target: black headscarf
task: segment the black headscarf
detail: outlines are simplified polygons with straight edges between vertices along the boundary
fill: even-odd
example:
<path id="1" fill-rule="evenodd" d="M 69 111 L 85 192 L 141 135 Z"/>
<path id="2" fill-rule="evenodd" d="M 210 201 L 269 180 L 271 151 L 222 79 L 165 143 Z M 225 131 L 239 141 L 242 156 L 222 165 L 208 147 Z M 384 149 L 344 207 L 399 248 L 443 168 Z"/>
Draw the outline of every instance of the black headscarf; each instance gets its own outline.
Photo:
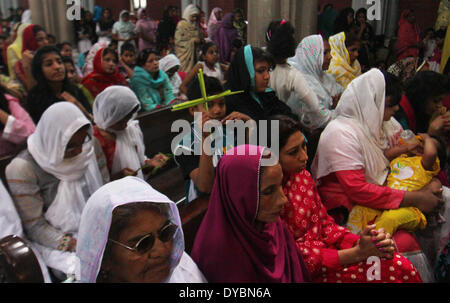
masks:
<path id="1" fill-rule="evenodd" d="M 42 70 L 42 63 L 44 55 L 51 53 L 55 53 L 61 56 L 57 48 L 49 45 L 38 49 L 33 58 L 31 68 L 32 74 L 37 83 L 29 92 L 27 97 L 26 108 L 32 119 L 37 124 L 45 110 L 53 104 L 60 101 L 65 101 L 54 94 L 46 79 Z M 66 91 L 78 100 L 88 112 L 92 112 L 90 104 L 81 90 L 70 82 L 66 75 L 63 81 L 63 85 L 62 92 Z"/>
<path id="2" fill-rule="evenodd" d="M 288 115 L 292 117 L 296 120 L 298 119 L 287 105 L 278 99 L 274 91 L 267 91 L 263 93 L 255 93 L 251 85 L 252 80 L 248 70 L 245 55 L 245 49 L 251 46 L 247 46 L 238 50 L 230 65 L 227 76 L 228 81 L 224 87 L 233 91 L 245 90 L 244 93 L 226 97 L 227 114 L 236 111 L 245 114 L 257 122 L 260 120 L 268 120 L 269 117 L 275 115 Z M 251 52 L 255 61 L 263 59 L 273 65 L 273 61 L 270 55 L 259 48 L 251 47 Z M 255 100 L 259 98 L 260 104 Z"/>

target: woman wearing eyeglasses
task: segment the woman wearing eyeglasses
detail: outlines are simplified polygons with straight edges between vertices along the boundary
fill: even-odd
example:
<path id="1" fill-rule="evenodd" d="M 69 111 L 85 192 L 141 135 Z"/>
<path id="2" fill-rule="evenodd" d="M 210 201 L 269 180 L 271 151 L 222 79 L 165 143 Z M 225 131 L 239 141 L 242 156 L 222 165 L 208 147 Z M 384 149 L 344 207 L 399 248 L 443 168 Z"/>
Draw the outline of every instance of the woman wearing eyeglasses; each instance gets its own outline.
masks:
<path id="1" fill-rule="evenodd" d="M 59 102 L 49 107 L 43 114 L 33 134 L 29 136 L 27 149 L 17 155 L 7 167 L 5 172 L 8 184 L 27 236 L 31 240 L 44 247 L 64 252 L 74 252 L 76 243 L 78 228 L 83 208 L 87 200 L 96 190 L 109 181 L 109 175 L 106 165 L 106 159 L 96 138 L 92 138 L 92 126 L 77 106 L 68 102 Z M 65 260 L 61 259 L 61 264 L 46 264 L 50 267 L 66 273 L 72 271 Z"/>
<path id="2" fill-rule="evenodd" d="M 141 103 L 142 107 L 144 111 L 149 111 L 162 106 L 167 105 L 176 99 L 173 94 L 173 89 L 169 78 L 165 72 L 159 68 L 159 58 L 157 52 L 151 49 L 145 49 L 138 55 L 137 65 L 134 70 L 134 74 L 130 81 L 130 87 L 136 94 Z"/>
<path id="3" fill-rule="evenodd" d="M 184 238 L 177 206 L 164 195 L 153 189 L 148 183 L 137 177 L 126 177 L 103 186 L 90 197 L 84 209 L 81 220 L 76 253 L 80 260 L 80 274 L 76 280 L 85 283 L 159 283 L 163 282 L 176 283 L 202 283 L 207 281 L 191 258 L 184 251 Z"/>

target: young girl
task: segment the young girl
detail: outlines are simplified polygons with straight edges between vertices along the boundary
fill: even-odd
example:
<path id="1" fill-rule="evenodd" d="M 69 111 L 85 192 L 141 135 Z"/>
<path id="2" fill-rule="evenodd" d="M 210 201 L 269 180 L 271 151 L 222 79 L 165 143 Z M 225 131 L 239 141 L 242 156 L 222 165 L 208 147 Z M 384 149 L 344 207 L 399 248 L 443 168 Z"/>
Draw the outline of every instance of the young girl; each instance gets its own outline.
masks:
<path id="1" fill-rule="evenodd" d="M 201 60 L 187 75 L 180 87 L 180 91 L 186 95 L 188 85 L 197 74 L 200 67 L 203 71 L 203 74 L 212 77 L 217 78 L 223 85 L 224 79 L 224 74 L 226 71 L 226 67 L 220 64 L 219 61 L 218 50 L 217 45 L 213 42 L 208 42 L 202 46 L 201 51 Z"/>
<path id="2" fill-rule="evenodd" d="M 96 54 L 94 58 L 93 65 L 93 71 L 89 74 L 83 79 L 82 84 L 90 91 L 94 98 L 106 88 L 113 85 L 121 85 L 128 86 L 126 79 L 120 74 L 117 67 L 118 61 L 118 56 L 116 52 L 112 49 L 108 48 L 101 48 Z"/>
<path id="3" fill-rule="evenodd" d="M 173 96 L 178 97 L 180 93 L 180 87 L 184 78 L 187 77 L 185 73 L 179 71 L 181 64 L 178 58 L 174 54 L 169 54 L 164 57 L 159 61 L 160 69 L 164 71 L 168 76 L 173 89 Z"/>
<path id="4" fill-rule="evenodd" d="M 127 87 L 119 86 L 111 86 L 97 96 L 94 103 L 94 120 L 96 124 L 94 128 L 94 135 L 99 141 L 107 160 L 108 169 L 111 175 L 111 179 L 116 179 L 128 176 L 137 175 L 139 178 L 144 179 L 144 174 L 148 173 L 155 167 L 164 165 L 167 160 L 166 156 L 159 154 L 149 160 L 145 154 L 145 149 L 142 131 L 139 126 L 139 122 L 134 119 L 140 108 L 140 103 L 133 91 Z M 138 169 L 142 166 L 147 166 L 141 170 Z"/>
<path id="5" fill-rule="evenodd" d="M 71 57 L 64 57 L 63 55 L 62 60 L 64 64 L 66 72 L 66 76 L 69 81 L 74 85 L 80 89 L 88 101 L 91 106 L 92 107 L 94 100 L 94 99 L 91 93 L 80 83 L 79 84 L 79 79 L 76 72 L 75 65 Z"/>
<path id="6" fill-rule="evenodd" d="M 31 89 L 35 85 L 35 81 L 31 73 L 31 63 L 33 59 L 34 53 L 37 49 L 48 44 L 47 34 L 41 26 L 37 25 L 30 25 L 24 30 L 23 34 L 22 55 L 22 59 L 17 62 L 14 67 L 14 72 L 17 78 L 24 86 L 27 91 Z"/>
<path id="7" fill-rule="evenodd" d="M 357 59 L 359 55 L 360 41 L 355 34 L 342 32 L 329 38 L 329 42 L 331 47 L 331 52 L 332 58 L 328 72 L 335 77 L 337 82 L 342 86 L 346 88 L 350 82 L 361 74 L 361 66 Z"/>
<path id="8" fill-rule="evenodd" d="M 34 56 L 32 63 L 32 75 L 37 83 L 28 93 L 26 105 L 28 112 L 37 125 L 44 111 L 54 103 L 62 101 L 68 101 L 74 104 L 90 119 L 91 106 L 81 90 L 80 90 L 68 80 L 62 58 L 57 48 L 52 46 L 44 46 L 38 50 Z"/>
<path id="9" fill-rule="evenodd" d="M 145 111 L 149 111 L 161 106 L 170 104 L 175 99 L 169 78 L 165 72 L 159 69 L 159 60 L 157 52 L 151 49 L 147 49 L 139 54 L 137 65 L 134 70 L 134 74 L 130 81 L 130 87 L 136 94 L 141 103 L 142 106 Z"/>

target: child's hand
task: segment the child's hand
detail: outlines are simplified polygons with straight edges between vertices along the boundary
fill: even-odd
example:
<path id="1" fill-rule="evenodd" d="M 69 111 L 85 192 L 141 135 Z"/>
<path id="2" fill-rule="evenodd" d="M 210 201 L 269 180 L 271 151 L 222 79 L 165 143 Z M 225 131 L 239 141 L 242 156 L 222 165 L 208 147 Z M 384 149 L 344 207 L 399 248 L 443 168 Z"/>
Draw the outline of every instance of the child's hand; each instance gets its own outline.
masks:
<path id="1" fill-rule="evenodd" d="M 227 122 L 225 121 L 241 120 L 245 122 L 250 120 L 252 119 L 248 116 L 242 113 L 238 112 L 233 112 L 227 116 L 223 119 L 222 119 L 221 123 L 224 124 Z"/>

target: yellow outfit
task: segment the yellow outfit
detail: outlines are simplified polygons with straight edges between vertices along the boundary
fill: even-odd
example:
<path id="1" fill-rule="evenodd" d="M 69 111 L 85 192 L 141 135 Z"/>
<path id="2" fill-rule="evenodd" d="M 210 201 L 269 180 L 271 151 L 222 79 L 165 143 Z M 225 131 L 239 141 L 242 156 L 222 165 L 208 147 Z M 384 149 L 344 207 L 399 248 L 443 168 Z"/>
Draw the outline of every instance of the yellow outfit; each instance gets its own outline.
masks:
<path id="1" fill-rule="evenodd" d="M 349 216 L 347 226 L 349 230 L 356 234 L 362 231 L 365 226 L 374 221 L 378 228 L 383 228 L 392 235 L 399 228 L 409 231 L 413 231 L 417 229 L 425 229 L 427 222 L 425 217 L 421 211 L 414 207 L 407 207 L 391 210 L 377 210 L 358 205 L 353 208 Z M 402 155 L 390 162 L 390 173 L 387 179 L 387 185 L 391 188 L 407 191 L 412 191 L 419 190 L 430 183 L 433 177 L 439 173 L 440 169 L 439 159 L 438 158 L 433 166 L 432 171 L 428 171 L 423 168 L 420 156 L 410 157 L 406 155 Z"/>
<path id="2" fill-rule="evenodd" d="M 332 75 L 340 85 L 346 88 L 350 82 L 361 74 L 361 68 L 360 64 L 357 59 L 351 65 L 350 60 L 350 56 L 346 47 L 345 42 L 346 37 L 344 31 L 329 38 L 329 42 L 331 50 L 331 55 L 332 57 L 329 68 L 327 72 Z"/>

